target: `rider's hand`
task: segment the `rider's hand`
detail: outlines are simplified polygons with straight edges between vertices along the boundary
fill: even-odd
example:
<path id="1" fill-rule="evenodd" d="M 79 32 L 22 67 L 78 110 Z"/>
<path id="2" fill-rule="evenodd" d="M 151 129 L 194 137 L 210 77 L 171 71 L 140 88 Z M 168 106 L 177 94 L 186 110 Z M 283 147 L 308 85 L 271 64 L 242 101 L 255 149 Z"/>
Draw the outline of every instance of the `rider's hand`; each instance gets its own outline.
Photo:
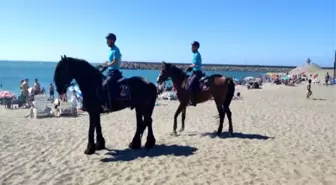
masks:
<path id="1" fill-rule="evenodd" d="M 107 61 L 101 65 L 104 67 L 108 67 L 108 62 Z"/>

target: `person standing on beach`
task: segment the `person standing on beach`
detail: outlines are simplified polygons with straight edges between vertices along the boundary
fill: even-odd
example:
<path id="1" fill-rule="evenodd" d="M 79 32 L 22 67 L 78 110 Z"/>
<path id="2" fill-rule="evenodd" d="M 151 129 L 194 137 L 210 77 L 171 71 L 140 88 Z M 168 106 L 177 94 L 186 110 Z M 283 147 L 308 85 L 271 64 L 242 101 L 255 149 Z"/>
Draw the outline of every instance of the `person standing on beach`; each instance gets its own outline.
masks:
<path id="1" fill-rule="evenodd" d="M 29 98 L 29 93 L 28 89 L 29 87 L 28 83 L 28 79 L 26 79 L 22 82 L 21 87 L 22 94 L 25 98 L 25 102 L 27 105 Z"/>
<path id="2" fill-rule="evenodd" d="M 329 73 L 327 71 L 325 78 L 325 85 L 328 86 L 328 84 L 330 77 Z"/>
<path id="3" fill-rule="evenodd" d="M 116 35 L 112 33 L 109 33 L 106 38 L 107 40 L 107 44 L 111 49 L 110 53 L 109 54 L 108 61 L 107 61 L 101 65 L 104 67 L 108 67 L 108 70 L 107 77 L 103 83 L 103 89 L 106 89 L 108 84 L 112 86 L 112 88 L 121 77 L 122 79 L 122 75 L 120 71 L 121 55 L 119 48 L 115 45 L 115 43 L 117 39 Z M 106 103 L 104 102 L 102 97 L 104 97 L 103 94 L 102 89 L 101 91 L 101 96 L 100 98 L 102 102 L 103 108 L 106 109 Z M 112 85 L 111 83 L 112 81 Z"/>
<path id="4" fill-rule="evenodd" d="M 311 79 L 308 80 L 308 84 L 307 88 L 308 92 L 306 98 L 309 99 L 312 94 L 311 87 Z"/>
<path id="5" fill-rule="evenodd" d="M 193 72 L 190 78 L 190 82 L 189 85 L 188 90 L 190 93 L 190 105 L 196 106 L 197 102 L 196 98 L 199 90 L 199 80 L 201 79 L 202 75 L 202 60 L 201 55 L 198 50 L 200 46 L 199 42 L 198 41 L 194 41 L 191 45 L 192 46 L 191 49 L 193 53 L 193 56 L 192 63 L 189 67 L 190 70 L 191 68 Z"/>
<path id="6" fill-rule="evenodd" d="M 54 98 L 54 86 L 51 84 L 50 83 L 49 90 L 49 100 L 50 98 L 53 102 Z"/>

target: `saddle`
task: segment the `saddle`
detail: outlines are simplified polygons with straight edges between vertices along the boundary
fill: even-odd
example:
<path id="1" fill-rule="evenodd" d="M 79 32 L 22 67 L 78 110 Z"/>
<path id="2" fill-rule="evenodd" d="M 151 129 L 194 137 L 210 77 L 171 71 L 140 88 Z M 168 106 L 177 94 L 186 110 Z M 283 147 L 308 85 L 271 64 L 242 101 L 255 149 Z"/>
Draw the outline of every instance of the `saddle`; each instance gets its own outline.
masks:
<path id="1" fill-rule="evenodd" d="M 202 73 L 202 75 L 199 80 L 198 78 L 198 83 L 196 84 L 192 84 L 194 79 L 191 78 L 193 77 L 188 77 L 190 78 L 186 79 L 185 85 L 185 89 L 188 91 L 193 92 L 200 92 L 207 91 L 209 89 L 208 84 L 208 83 L 204 81 L 199 81 L 204 77 L 206 77 L 205 73 Z"/>
<path id="2" fill-rule="evenodd" d="M 107 88 L 105 88 L 109 97 L 107 97 L 111 100 L 126 100 L 131 98 L 130 95 L 130 91 L 128 83 L 128 79 L 122 77 L 115 81 L 111 80 L 110 80 L 107 85 Z"/>

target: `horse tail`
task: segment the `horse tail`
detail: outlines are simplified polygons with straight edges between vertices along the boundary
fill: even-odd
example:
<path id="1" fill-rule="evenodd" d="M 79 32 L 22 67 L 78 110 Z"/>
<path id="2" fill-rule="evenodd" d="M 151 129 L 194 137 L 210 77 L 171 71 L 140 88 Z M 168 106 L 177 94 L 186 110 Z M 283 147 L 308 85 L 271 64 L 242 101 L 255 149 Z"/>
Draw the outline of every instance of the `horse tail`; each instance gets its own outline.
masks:
<path id="1" fill-rule="evenodd" d="M 151 83 L 149 84 L 150 88 L 150 91 L 153 95 L 151 101 L 150 99 L 151 102 L 150 103 L 154 105 L 152 106 L 155 106 L 158 95 L 157 86 L 156 88 L 155 84 Z"/>
<path id="2" fill-rule="evenodd" d="M 223 106 L 225 107 L 229 107 L 230 104 L 234 96 L 235 89 L 235 85 L 233 79 L 230 77 L 228 77 L 227 80 L 228 88 L 227 95 L 225 99 L 224 104 Z"/>

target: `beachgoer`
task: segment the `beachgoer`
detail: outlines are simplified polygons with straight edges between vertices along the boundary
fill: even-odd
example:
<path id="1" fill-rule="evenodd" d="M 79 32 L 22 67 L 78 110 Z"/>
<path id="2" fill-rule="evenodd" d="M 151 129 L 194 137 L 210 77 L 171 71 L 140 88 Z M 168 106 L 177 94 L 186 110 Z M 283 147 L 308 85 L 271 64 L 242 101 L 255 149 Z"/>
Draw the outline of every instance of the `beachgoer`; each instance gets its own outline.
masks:
<path id="1" fill-rule="evenodd" d="M 25 103 L 27 104 L 29 100 L 29 90 L 28 92 L 29 87 L 28 83 L 28 79 L 26 79 L 22 82 L 21 87 L 22 94 L 25 98 Z"/>
<path id="2" fill-rule="evenodd" d="M 327 87 L 328 85 L 328 84 L 330 77 L 329 73 L 327 71 L 325 78 L 325 83 Z"/>
<path id="3" fill-rule="evenodd" d="M 308 92 L 306 98 L 309 99 L 312 94 L 311 87 L 311 79 L 309 79 L 308 82 L 307 90 Z"/>
<path id="4" fill-rule="evenodd" d="M 40 92 L 40 94 L 45 94 L 45 88 L 43 86 Z"/>
<path id="5" fill-rule="evenodd" d="M 35 79 L 35 82 L 33 87 L 34 95 L 36 95 L 40 94 L 41 89 L 40 84 L 38 81 L 38 79 Z"/>
<path id="6" fill-rule="evenodd" d="M 199 42 L 198 41 L 194 41 L 191 45 L 192 46 L 191 49 L 193 53 L 193 55 L 192 64 L 188 67 L 191 68 L 193 73 L 192 74 L 189 81 L 190 82 L 189 85 L 188 90 L 190 93 L 190 105 L 196 106 L 196 100 L 197 94 L 199 91 L 199 80 L 201 79 L 202 75 L 202 60 L 201 55 L 198 50 L 200 46 Z"/>
<path id="7" fill-rule="evenodd" d="M 49 90 L 49 98 L 52 100 L 54 100 L 54 86 L 51 84 L 50 83 Z"/>
<path id="8" fill-rule="evenodd" d="M 115 84 L 122 76 L 121 72 L 119 71 L 120 67 L 121 59 L 121 54 L 119 49 L 115 44 L 115 43 L 117 39 L 115 34 L 111 33 L 109 33 L 106 38 L 107 40 L 107 44 L 111 49 L 108 60 L 103 65 L 102 63 L 103 67 L 108 67 L 108 72 L 107 77 L 103 83 L 103 89 L 106 89 L 108 84 L 112 86 L 112 88 Z M 100 98 L 102 102 L 103 107 L 106 106 L 104 100 L 103 102 L 103 98 Z M 103 97 L 103 92 L 101 92 L 101 97 Z M 112 85 L 111 83 L 112 81 Z"/>

